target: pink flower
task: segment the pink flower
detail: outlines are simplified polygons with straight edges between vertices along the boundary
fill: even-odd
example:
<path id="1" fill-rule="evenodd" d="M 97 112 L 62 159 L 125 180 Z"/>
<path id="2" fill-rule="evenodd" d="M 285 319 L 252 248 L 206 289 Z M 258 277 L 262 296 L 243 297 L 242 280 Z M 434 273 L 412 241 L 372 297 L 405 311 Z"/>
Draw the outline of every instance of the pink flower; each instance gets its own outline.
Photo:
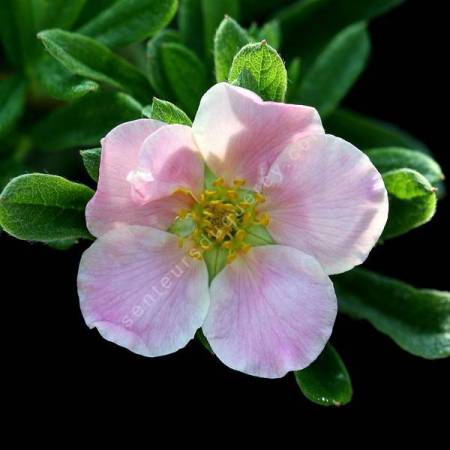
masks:
<path id="1" fill-rule="evenodd" d="M 97 328 L 103 337 L 141 355 L 158 356 L 174 352 L 186 345 L 201 327 L 217 357 L 229 367 L 256 376 L 275 378 L 308 366 L 320 353 L 331 335 L 337 308 L 335 293 L 328 275 L 344 272 L 363 262 L 378 239 L 386 222 L 388 209 L 387 195 L 381 176 L 364 154 L 349 143 L 324 133 L 318 113 L 311 107 L 265 102 L 250 91 L 223 83 L 214 86 L 203 97 L 192 128 L 144 119 L 122 124 L 104 138 L 98 190 L 86 210 L 88 228 L 98 240 L 83 254 L 78 277 L 78 287 L 82 312 L 88 326 Z M 209 284 L 206 258 L 214 268 L 223 256 L 228 262 Z M 271 245 L 255 245 L 258 236 L 267 239 L 266 229 L 273 240 Z M 205 161 L 210 170 L 205 173 Z"/>

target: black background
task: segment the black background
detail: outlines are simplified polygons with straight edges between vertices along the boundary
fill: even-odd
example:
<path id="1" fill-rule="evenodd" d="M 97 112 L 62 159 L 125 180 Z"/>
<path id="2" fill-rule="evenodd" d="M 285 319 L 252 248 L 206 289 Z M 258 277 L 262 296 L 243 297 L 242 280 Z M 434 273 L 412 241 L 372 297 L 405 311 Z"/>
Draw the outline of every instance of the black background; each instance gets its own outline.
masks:
<path id="1" fill-rule="evenodd" d="M 113 418 L 117 423 L 138 419 L 132 426 L 151 442 L 151 436 L 161 424 L 167 424 L 175 435 L 181 425 L 189 420 L 194 422 L 192 432 L 200 441 L 204 428 L 217 432 L 219 438 L 240 428 L 260 436 L 275 434 L 272 424 L 281 423 L 286 433 L 297 438 L 299 443 L 317 424 L 319 440 L 334 436 L 337 442 L 344 441 L 364 423 L 375 435 L 392 426 L 407 423 L 408 433 L 437 431 L 448 415 L 438 409 L 448 406 L 450 373 L 447 360 L 424 361 L 404 352 L 388 338 L 376 332 L 368 323 L 353 321 L 345 317 L 338 318 L 332 340 L 346 363 L 353 381 L 354 399 L 350 405 L 339 408 L 325 408 L 310 404 L 298 390 L 291 375 L 275 381 L 257 379 L 229 370 L 195 342 L 176 354 L 162 358 L 148 359 L 133 354 L 100 338 L 96 331 L 87 330 L 79 310 L 76 288 L 76 272 L 83 245 L 64 253 L 52 250 L 40 245 L 21 242 L 3 235 L 1 239 L 4 317 L 2 322 L 13 327 L 4 341 L 5 348 L 12 353 L 12 362 L 4 368 L 12 382 L 5 386 L 15 394 L 9 415 L 21 421 L 45 419 L 50 430 L 58 418 L 63 423 L 71 420 L 80 433 L 96 427 L 102 418 Z M 448 135 L 448 74 L 445 65 L 448 54 L 445 1 L 411 1 L 371 24 L 373 47 L 370 65 L 344 104 L 357 110 L 399 125 L 429 145 L 446 173 L 450 174 Z M 368 266 L 385 274 L 398 277 L 419 287 L 449 289 L 449 196 L 439 206 L 436 216 L 430 224 L 375 249 L 369 259 Z M 339 435 L 328 431 L 336 424 L 340 426 Z M 117 435 L 125 434 L 125 429 L 116 429 Z M 422 425 L 413 428 L 414 418 Z M 256 420 L 257 428 L 246 426 Z M 88 181 L 80 174 L 79 181 Z"/>

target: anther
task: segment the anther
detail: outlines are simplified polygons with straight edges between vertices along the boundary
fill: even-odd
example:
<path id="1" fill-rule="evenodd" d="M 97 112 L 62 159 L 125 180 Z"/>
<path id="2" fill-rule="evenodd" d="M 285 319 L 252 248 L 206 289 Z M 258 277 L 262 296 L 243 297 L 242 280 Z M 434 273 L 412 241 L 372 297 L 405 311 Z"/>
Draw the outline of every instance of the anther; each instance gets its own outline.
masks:
<path id="1" fill-rule="evenodd" d="M 236 187 L 241 187 L 245 185 L 246 184 L 246 180 L 241 178 L 238 178 L 234 180 L 233 183 Z"/>
<path id="2" fill-rule="evenodd" d="M 218 187 L 223 186 L 224 182 L 224 179 L 221 177 L 219 177 L 213 181 L 212 184 L 213 186 Z"/>
<path id="3" fill-rule="evenodd" d="M 236 232 L 235 237 L 237 241 L 243 241 L 245 238 L 246 234 L 245 230 L 241 229 L 240 229 Z"/>

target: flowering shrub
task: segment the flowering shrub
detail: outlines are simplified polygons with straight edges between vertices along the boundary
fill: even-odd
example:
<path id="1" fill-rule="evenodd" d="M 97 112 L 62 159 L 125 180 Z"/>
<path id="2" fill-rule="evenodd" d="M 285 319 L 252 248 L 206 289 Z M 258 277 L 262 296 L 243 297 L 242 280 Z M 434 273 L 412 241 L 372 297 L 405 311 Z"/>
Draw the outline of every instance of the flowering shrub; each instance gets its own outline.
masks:
<path id="1" fill-rule="evenodd" d="M 367 64 L 371 44 L 366 22 L 400 4 L 403 0 L 317 0 L 312 8 L 303 0 L 138 0 L 72 1 L 5 0 L 0 11 L 2 55 L 0 78 L 0 225 L 4 231 L 17 238 L 65 250 L 83 240 L 95 240 L 82 257 L 78 278 L 81 309 L 88 326 L 96 328 L 107 339 L 144 356 L 164 355 L 182 348 L 194 337 L 229 367 L 256 376 L 275 378 L 292 371 L 302 392 L 314 402 L 326 405 L 348 404 L 352 395 L 350 376 L 336 350 L 328 343 L 337 312 L 364 319 L 413 355 L 431 359 L 449 356 L 450 293 L 422 290 L 358 267 L 375 245 L 420 227 L 431 219 L 444 192 L 442 171 L 429 149 L 406 132 L 338 106 Z M 79 152 L 95 189 L 66 179 L 74 151 Z"/>

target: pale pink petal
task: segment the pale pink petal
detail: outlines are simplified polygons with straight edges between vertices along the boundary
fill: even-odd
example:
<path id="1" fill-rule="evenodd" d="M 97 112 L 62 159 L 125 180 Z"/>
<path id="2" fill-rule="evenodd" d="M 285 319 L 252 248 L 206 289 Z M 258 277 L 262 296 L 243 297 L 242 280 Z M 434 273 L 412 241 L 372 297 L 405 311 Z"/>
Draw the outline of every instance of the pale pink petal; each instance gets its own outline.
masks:
<path id="1" fill-rule="evenodd" d="M 172 194 L 180 187 L 191 191 L 195 194 L 199 194 L 203 188 L 204 162 L 193 140 L 192 128 L 181 125 L 167 125 L 154 133 L 143 142 L 139 158 L 139 166 L 129 174 L 128 180 L 133 187 L 133 191 L 136 201 L 143 204 L 166 197 Z"/>
<path id="2" fill-rule="evenodd" d="M 319 115 L 316 110 L 310 107 L 262 101 L 257 95 L 245 89 L 232 86 L 226 83 L 220 83 L 211 88 L 202 98 L 193 126 L 194 137 L 208 165 L 216 174 L 224 177 L 228 181 L 238 178 L 244 178 L 252 186 L 257 186 L 281 151 L 292 141 L 302 136 L 324 132 Z"/>
<path id="3" fill-rule="evenodd" d="M 331 281 L 323 271 L 319 263 L 312 257 L 287 246 L 272 245 L 253 248 L 247 255 L 238 258 L 231 264 L 226 266 L 214 279 L 211 285 L 211 305 L 203 327 L 203 331 L 216 355 L 227 366 L 251 375 L 269 378 L 283 377 L 289 371 L 303 369 L 316 359 L 323 349 L 331 334 L 337 310 L 336 296 Z"/>
<path id="4" fill-rule="evenodd" d="M 294 247 L 316 258 L 328 274 L 335 274 L 347 271 L 364 261 L 379 238 L 386 223 L 388 212 L 388 202 L 387 193 L 381 176 L 367 156 L 348 142 L 330 135 L 317 135 L 298 140 L 287 148 L 274 163 L 265 182 L 264 191 L 267 201 L 265 208 L 269 213 L 271 220 L 268 228 L 276 242 Z"/>
<path id="5" fill-rule="evenodd" d="M 96 327 L 102 336 L 108 340 L 144 356 L 158 356 L 174 352 L 183 347 L 193 338 L 196 331 L 203 323 L 209 304 L 208 275 L 205 263 L 185 255 L 185 251 L 179 248 L 176 236 L 153 228 L 136 226 L 121 226 L 103 235 L 83 254 L 78 275 L 78 287 L 81 309 L 87 325 L 91 328 Z"/>
<path id="6" fill-rule="evenodd" d="M 140 207 L 132 200 L 130 184 L 127 179 L 128 174 L 137 167 L 139 153 L 142 145 L 146 138 L 165 124 L 161 122 L 148 119 L 142 119 L 118 125 L 102 141 L 102 151 L 99 180 L 96 194 L 88 204 L 86 211 L 87 226 L 90 232 L 97 237 L 118 225 L 122 223 L 153 226 L 165 229 L 173 222 L 177 210 L 183 206 L 186 199 L 181 197 L 173 198 L 163 202 L 158 202 Z"/>

